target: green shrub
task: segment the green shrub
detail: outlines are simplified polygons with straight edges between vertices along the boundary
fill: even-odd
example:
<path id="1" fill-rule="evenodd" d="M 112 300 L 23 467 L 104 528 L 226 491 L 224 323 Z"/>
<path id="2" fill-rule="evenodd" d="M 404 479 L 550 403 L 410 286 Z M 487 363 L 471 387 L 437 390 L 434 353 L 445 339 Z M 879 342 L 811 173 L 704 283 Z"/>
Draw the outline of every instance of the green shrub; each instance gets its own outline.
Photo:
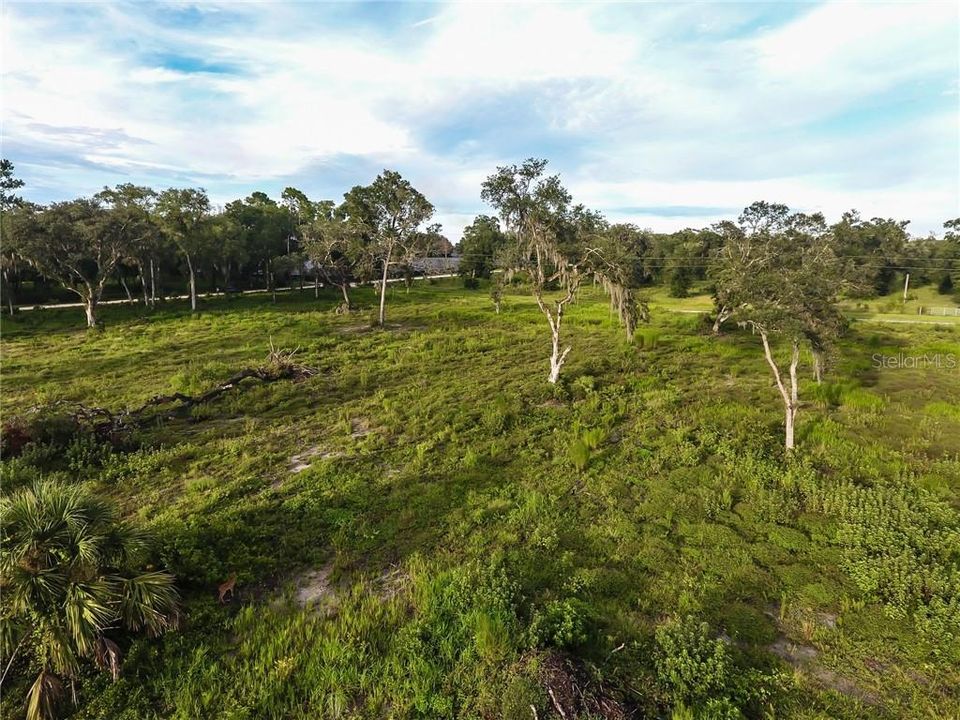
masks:
<path id="1" fill-rule="evenodd" d="M 535 646 L 551 646 L 559 648 L 573 647 L 586 641 L 587 636 L 586 629 L 585 609 L 582 603 L 574 599 L 551 600 L 541 609 L 535 611 L 531 620 L 529 631 L 530 643 Z"/>
<path id="2" fill-rule="evenodd" d="M 655 631 L 656 649 L 655 659 L 658 681 L 678 700 L 701 706 L 713 697 L 725 693 L 733 671 L 727 647 L 721 640 L 709 638 L 707 624 L 689 615 L 662 623 Z"/>
<path id="3" fill-rule="evenodd" d="M 812 401 L 822 407 L 837 407 L 841 405 L 843 401 L 844 393 L 849 391 L 851 387 L 849 383 L 833 382 L 821 382 L 823 383 L 813 385 L 809 390 L 809 394 Z"/>
<path id="4" fill-rule="evenodd" d="M 885 399 L 865 389 L 854 387 L 845 387 L 842 393 L 842 397 L 841 404 L 848 407 L 870 411 L 876 411 L 882 408 L 885 404 Z"/>
<path id="5" fill-rule="evenodd" d="M 578 472 L 582 472 L 588 466 L 591 454 L 590 449 L 582 439 L 578 438 L 571 443 L 568 448 L 568 456 L 571 462 Z"/>
<path id="6" fill-rule="evenodd" d="M 571 389 L 576 398 L 581 399 L 589 395 L 595 391 L 597 386 L 597 381 L 595 377 L 591 375 L 581 375 L 574 380 L 571 384 Z"/>
<path id="7" fill-rule="evenodd" d="M 602 428 L 593 428 L 584 431 L 581 437 L 582 442 L 590 451 L 595 450 L 603 443 L 606 438 L 606 431 Z"/>

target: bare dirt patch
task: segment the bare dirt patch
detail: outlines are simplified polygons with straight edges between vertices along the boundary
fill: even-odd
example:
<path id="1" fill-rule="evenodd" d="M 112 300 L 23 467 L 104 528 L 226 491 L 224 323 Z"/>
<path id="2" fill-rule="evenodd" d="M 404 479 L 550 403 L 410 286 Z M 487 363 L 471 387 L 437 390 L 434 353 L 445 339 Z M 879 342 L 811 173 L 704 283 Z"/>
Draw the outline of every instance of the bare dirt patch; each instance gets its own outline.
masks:
<path id="1" fill-rule="evenodd" d="M 338 329 L 342 334 L 353 335 L 369 332 L 374 328 L 368 324 L 361 324 L 359 325 L 346 326 L 338 328 Z"/>
<path id="2" fill-rule="evenodd" d="M 350 420 L 351 426 L 351 438 L 358 439 L 370 434 L 372 431 L 369 421 L 364 418 L 354 418 Z"/>
<path id="3" fill-rule="evenodd" d="M 783 633 L 783 622 L 780 617 L 780 607 L 774 603 L 764 612 L 773 619 L 781 630 L 781 636 L 766 648 L 792 667 L 806 674 L 823 687 L 856 699 L 870 705 L 879 706 L 881 702 L 877 694 L 864 688 L 855 681 L 824 666 L 818 660 L 820 652 L 811 645 L 791 640 Z M 837 626 L 837 615 L 829 612 L 817 612 L 810 616 L 808 611 L 806 624 L 812 633 L 813 628 L 817 626 L 831 630 L 835 630 Z"/>
<path id="4" fill-rule="evenodd" d="M 819 625 L 831 629 L 835 629 L 837 625 L 837 614 L 826 612 L 818 612 L 816 615 L 816 620 Z"/>
<path id="5" fill-rule="evenodd" d="M 861 687 L 858 683 L 836 672 L 817 663 L 818 651 L 811 646 L 791 641 L 782 635 L 775 642 L 768 646 L 769 650 L 793 667 L 806 673 L 824 687 L 850 697 L 854 697 L 869 705 L 880 705 L 880 700 L 876 694 Z"/>
<path id="6" fill-rule="evenodd" d="M 306 572 L 297 579 L 296 586 L 295 600 L 301 607 L 318 606 L 333 602 L 335 598 L 335 591 L 330 582 L 330 577 L 333 567 L 332 561 L 321 567 Z"/>
<path id="7" fill-rule="evenodd" d="M 312 458 L 320 454 L 322 449 L 318 446 L 313 446 L 302 452 L 290 457 L 288 470 L 293 473 L 298 473 L 303 471 L 310 467 Z"/>
<path id="8" fill-rule="evenodd" d="M 805 645 L 792 642 L 785 637 L 781 637 L 767 647 L 770 651 L 794 667 L 798 667 L 814 661 L 817 657 L 819 653 L 815 648 Z"/>
<path id="9" fill-rule="evenodd" d="M 399 566 L 393 566 L 380 574 L 375 580 L 374 585 L 377 595 L 383 599 L 392 599 L 401 593 L 410 582 L 410 575 Z"/>
<path id="10" fill-rule="evenodd" d="M 342 451 L 334 450 L 323 451 L 320 446 L 313 446 L 302 452 L 291 456 L 288 468 L 289 472 L 296 474 L 302 472 L 310 467 L 314 459 L 318 458 L 322 460 L 339 457 L 344 454 Z"/>

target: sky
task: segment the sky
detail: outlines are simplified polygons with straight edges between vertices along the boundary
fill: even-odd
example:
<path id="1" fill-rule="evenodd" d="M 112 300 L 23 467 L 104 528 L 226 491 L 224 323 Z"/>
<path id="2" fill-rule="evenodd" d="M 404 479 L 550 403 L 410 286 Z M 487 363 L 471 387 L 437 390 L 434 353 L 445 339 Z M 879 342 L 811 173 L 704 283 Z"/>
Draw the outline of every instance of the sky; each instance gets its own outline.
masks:
<path id="1" fill-rule="evenodd" d="M 397 169 L 434 204 L 447 236 L 455 241 L 477 213 L 494 213 L 480 198 L 481 181 L 499 166 L 544 157 L 577 200 L 609 217 L 659 231 L 708 226 L 761 199 L 837 219 L 843 211 L 911 220 L 910 232 L 923 236 L 960 214 L 960 22 L 957 2 L 663 3 L 274 3 L 4 2 L 2 9 L 2 81 L 0 108 L 2 155 L 14 162 L 26 198 L 42 203 L 92 194 L 106 185 L 131 182 L 159 188 L 201 186 L 218 205 L 260 189 L 278 198 L 283 188 L 295 185 L 314 199 L 339 199 L 350 186 L 369 183 L 383 168 Z"/>

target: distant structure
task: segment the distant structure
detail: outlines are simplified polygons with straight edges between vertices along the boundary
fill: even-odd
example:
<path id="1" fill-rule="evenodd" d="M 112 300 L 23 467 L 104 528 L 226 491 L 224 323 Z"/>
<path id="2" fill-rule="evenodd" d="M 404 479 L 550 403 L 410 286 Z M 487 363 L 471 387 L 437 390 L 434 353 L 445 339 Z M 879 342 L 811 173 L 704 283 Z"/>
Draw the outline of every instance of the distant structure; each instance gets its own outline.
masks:
<path id="1" fill-rule="evenodd" d="M 430 275 L 456 274 L 459 268 L 460 260 L 459 256 L 440 256 L 438 257 L 428 257 L 415 260 L 412 264 L 415 272 L 419 274 Z"/>
<path id="2" fill-rule="evenodd" d="M 460 256 L 439 256 L 414 259 L 411 264 L 415 275 L 424 276 L 453 275 L 458 272 L 460 261 Z M 303 271 L 305 276 L 313 277 L 316 264 L 313 260 L 309 260 L 304 263 Z M 299 277 L 300 269 L 296 268 L 290 272 L 291 277 Z M 397 265 L 395 271 L 391 274 L 402 275 L 401 266 Z"/>

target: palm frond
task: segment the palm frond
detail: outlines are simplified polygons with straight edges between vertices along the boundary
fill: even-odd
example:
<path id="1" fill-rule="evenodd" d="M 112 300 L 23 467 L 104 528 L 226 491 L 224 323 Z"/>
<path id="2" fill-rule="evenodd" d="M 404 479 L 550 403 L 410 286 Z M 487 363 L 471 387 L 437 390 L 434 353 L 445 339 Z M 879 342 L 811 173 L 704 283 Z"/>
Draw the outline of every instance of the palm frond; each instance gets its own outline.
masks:
<path id="1" fill-rule="evenodd" d="M 24 624 L 11 617 L 0 617 L 0 655 L 3 658 L 9 658 L 15 647 L 26 633 L 27 630 Z"/>
<path id="2" fill-rule="evenodd" d="M 128 523 L 119 522 L 113 525 L 103 544 L 104 559 L 107 564 L 116 567 L 128 566 L 137 563 L 150 545 L 151 537 L 147 532 Z"/>
<path id="3" fill-rule="evenodd" d="M 136 631 L 145 630 L 151 635 L 158 635 L 173 626 L 178 611 L 179 597 L 174 585 L 174 578 L 169 573 L 159 571 L 141 574 L 135 577 L 121 579 L 119 615 L 122 625 L 128 629 Z"/>
<path id="4" fill-rule="evenodd" d="M 114 681 L 118 679 L 120 672 L 120 664 L 122 657 L 122 652 L 119 646 L 114 642 L 108 638 L 101 636 L 95 641 L 93 657 L 96 664 L 100 669 L 109 670 Z"/>
<path id="5" fill-rule="evenodd" d="M 26 715 L 27 720 L 53 720 L 57 706 L 63 694 L 63 686 L 61 681 L 52 673 L 44 669 L 40 673 L 28 693 Z"/>
<path id="6" fill-rule="evenodd" d="M 11 569 L 9 576 L 9 581 L 5 600 L 9 605 L 13 612 L 19 614 L 31 610 L 43 612 L 53 610 L 60 604 L 62 595 L 67 583 L 65 575 L 55 567 L 39 571 L 35 571 L 18 566 Z"/>
<path id="7" fill-rule="evenodd" d="M 53 623 L 44 623 L 41 628 L 40 637 L 40 653 L 45 659 L 45 664 L 49 663 L 55 671 L 62 675 L 75 676 L 80 668 L 80 660 L 71 641 L 70 634 L 60 625 Z"/>
<path id="8" fill-rule="evenodd" d="M 64 619 L 71 638 L 79 654 L 83 656 L 90 656 L 93 651 L 93 644 L 101 633 L 115 617 L 115 611 L 112 605 L 112 597 L 116 593 L 109 580 L 98 580 L 90 583 L 71 583 L 66 590 L 63 606 Z"/>

